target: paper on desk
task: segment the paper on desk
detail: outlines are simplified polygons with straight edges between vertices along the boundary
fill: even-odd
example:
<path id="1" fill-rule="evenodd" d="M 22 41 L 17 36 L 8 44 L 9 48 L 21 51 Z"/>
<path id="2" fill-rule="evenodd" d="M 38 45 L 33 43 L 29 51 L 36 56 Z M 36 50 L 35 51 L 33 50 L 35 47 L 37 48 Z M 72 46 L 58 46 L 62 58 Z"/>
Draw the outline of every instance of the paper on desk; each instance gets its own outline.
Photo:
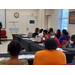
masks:
<path id="1" fill-rule="evenodd" d="M 39 45 L 44 46 L 44 43 L 40 43 Z"/>
<path id="2" fill-rule="evenodd" d="M 5 58 L 3 56 L 1 59 L 0 57 L 0 61 L 4 60 Z"/>
<path id="3" fill-rule="evenodd" d="M 19 54 L 18 59 L 26 59 L 24 58 L 29 59 L 34 58 L 35 55 L 20 55 Z"/>
<path id="4" fill-rule="evenodd" d="M 58 48 L 55 50 L 63 51 L 61 52 L 65 51 L 61 49 L 63 48 Z"/>

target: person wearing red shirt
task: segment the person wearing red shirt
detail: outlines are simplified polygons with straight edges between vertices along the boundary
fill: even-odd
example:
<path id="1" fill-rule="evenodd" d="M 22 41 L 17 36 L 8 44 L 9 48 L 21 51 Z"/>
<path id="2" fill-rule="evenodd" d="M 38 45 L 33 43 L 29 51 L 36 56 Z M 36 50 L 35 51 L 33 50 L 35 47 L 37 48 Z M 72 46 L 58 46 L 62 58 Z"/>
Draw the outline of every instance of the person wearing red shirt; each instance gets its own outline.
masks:
<path id="1" fill-rule="evenodd" d="M 56 37 L 54 32 L 51 32 L 50 34 L 51 38 L 55 38 L 53 39 L 55 40 L 58 47 L 61 47 L 60 44 L 59 40 L 56 38 L 58 37 Z"/>
<path id="2" fill-rule="evenodd" d="M 46 39 L 50 38 L 50 35 L 47 30 L 44 30 L 43 32 L 43 36 L 42 36 L 41 40 L 43 43 Z"/>

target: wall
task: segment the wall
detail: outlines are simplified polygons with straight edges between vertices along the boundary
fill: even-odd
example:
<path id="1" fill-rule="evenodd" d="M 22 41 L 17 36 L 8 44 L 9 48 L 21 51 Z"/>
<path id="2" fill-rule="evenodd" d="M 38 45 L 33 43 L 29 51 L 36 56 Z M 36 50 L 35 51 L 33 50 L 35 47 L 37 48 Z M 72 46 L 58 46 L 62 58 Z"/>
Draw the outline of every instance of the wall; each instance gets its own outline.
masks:
<path id="1" fill-rule="evenodd" d="M 68 31 L 70 36 L 73 34 L 75 34 L 75 24 L 68 24 Z M 69 9 L 69 13 L 71 11 L 75 11 L 75 9 Z M 68 20 L 69 22 L 69 17 Z"/>
<path id="2" fill-rule="evenodd" d="M 55 9 L 51 10 L 51 23 L 50 27 L 51 27 L 54 29 L 55 33 L 58 28 L 58 19 L 59 13 L 59 9 Z M 68 23 L 68 30 L 66 31 L 68 31 L 70 36 L 73 34 L 75 34 L 75 24 L 69 24 L 69 22 Z M 75 11 L 75 9 L 69 9 L 69 13 L 71 11 Z M 69 17 L 68 20 L 69 21 Z M 69 14 L 68 13 L 68 15 L 69 15 Z"/>
<path id="3" fill-rule="evenodd" d="M 6 9 L 6 30 L 8 39 L 11 39 L 12 38 L 12 34 L 13 33 L 9 32 L 9 28 L 12 27 L 12 23 L 8 23 L 11 21 L 18 21 L 18 23 L 16 23 L 16 27 L 19 27 L 20 28 L 20 32 L 19 30 L 18 34 L 25 33 L 26 33 L 26 16 L 28 15 L 32 15 L 30 14 L 34 13 L 32 14 L 38 18 L 38 9 Z M 19 12 L 20 15 L 19 18 L 16 19 L 14 16 L 15 11 L 16 12 Z"/>
<path id="4" fill-rule="evenodd" d="M 51 27 L 54 29 L 55 33 L 58 28 L 58 19 L 59 9 L 52 9 L 51 12 L 51 23 L 50 27 Z"/>

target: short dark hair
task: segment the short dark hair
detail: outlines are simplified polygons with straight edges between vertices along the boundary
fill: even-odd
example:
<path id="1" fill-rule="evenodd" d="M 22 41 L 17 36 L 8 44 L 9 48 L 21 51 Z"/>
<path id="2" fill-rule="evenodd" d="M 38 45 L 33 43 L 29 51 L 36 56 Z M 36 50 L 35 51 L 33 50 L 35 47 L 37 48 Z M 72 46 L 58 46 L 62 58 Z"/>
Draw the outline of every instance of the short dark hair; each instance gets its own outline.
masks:
<path id="1" fill-rule="evenodd" d="M 53 28 L 50 28 L 50 31 L 53 31 Z"/>
<path id="2" fill-rule="evenodd" d="M 68 33 L 66 29 L 63 29 L 62 32 L 66 35 L 68 35 Z"/>
<path id="3" fill-rule="evenodd" d="M 22 50 L 22 46 L 20 42 L 16 40 L 11 41 L 8 45 L 8 52 L 9 52 L 11 56 L 15 56 L 19 55 L 20 51 Z"/>
<path id="4" fill-rule="evenodd" d="M 55 32 L 51 31 L 50 34 L 53 33 L 55 34 Z"/>
<path id="5" fill-rule="evenodd" d="M 39 28 L 36 28 L 36 32 L 38 32 Z"/>
<path id="6" fill-rule="evenodd" d="M 71 39 L 75 39 L 75 35 L 73 35 L 72 34 Z"/>
<path id="7" fill-rule="evenodd" d="M 48 31 L 46 30 L 42 31 L 45 32 L 47 35 Z"/>
<path id="8" fill-rule="evenodd" d="M 57 47 L 56 41 L 52 38 L 48 38 L 45 42 L 45 48 L 49 50 L 56 49 Z"/>

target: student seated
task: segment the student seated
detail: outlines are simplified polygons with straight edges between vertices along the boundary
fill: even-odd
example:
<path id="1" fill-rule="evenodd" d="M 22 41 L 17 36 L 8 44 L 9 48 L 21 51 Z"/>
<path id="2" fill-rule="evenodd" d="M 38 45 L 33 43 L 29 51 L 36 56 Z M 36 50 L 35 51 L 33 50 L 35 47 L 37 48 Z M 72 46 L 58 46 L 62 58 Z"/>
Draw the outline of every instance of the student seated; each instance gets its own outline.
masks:
<path id="1" fill-rule="evenodd" d="M 68 33 L 64 28 L 62 31 L 62 34 L 59 39 L 60 44 L 61 44 L 63 40 L 67 40 L 68 39 L 68 35 L 67 37 Z"/>
<path id="2" fill-rule="evenodd" d="M 55 37 L 55 33 L 53 32 L 50 33 L 51 38 L 53 38 L 56 42 L 57 46 L 60 47 L 60 43 L 56 36 Z"/>
<path id="3" fill-rule="evenodd" d="M 67 44 L 62 47 L 63 50 L 70 51 L 75 51 L 75 35 L 72 35 L 71 38 L 70 42 L 69 40 Z"/>
<path id="4" fill-rule="evenodd" d="M 8 44 L 8 51 L 10 55 L 10 59 L 8 60 L 4 60 L 0 61 L 0 65 L 28 65 L 28 64 L 27 60 L 22 60 L 22 61 L 18 59 L 18 56 L 20 52 L 22 49 L 22 48 L 21 44 L 17 41 L 14 40 L 12 41 Z"/>
<path id="5" fill-rule="evenodd" d="M 56 50 L 57 46 L 57 45 L 54 39 L 50 38 L 48 38 L 45 42 L 45 50 L 43 50 L 36 52 L 33 63 L 33 65 L 60 65 L 68 63 L 66 61 L 66 56 L 63 52 Z"/>
<path id="6" fill-rule="evenodd" d="M 59 39 L 61 35 L 61 33 L 60 29 L 58 29 L 55 35 L 57 35 L 55 36 Z"/>
<path id="7" fill-rule="evenodd" d="M 38 34 L 42 39 L 43 34 L 43 32 L 42 34 L 43 29 L 39 29 L 39 34 Z"/>
<path id="8" fill-rule="evenodd" d="M 43 42 L 48 38 L 50 38 L 50 33 L 49 35 L 47 30 L 44 30 L 43 33 L 43 37 L 42 35 L 41 41 Z"/>
<path id="9" fill-rule="evenodd" d="M 49 28 L 48 32 L 50 35 L 50 32 L 53 32 L 53 28 Z"/>
<path id="10" fill-rule="evenodd" d="M 32 37 L 36 38 L 34 37 L 39 34 L 38 32 L 39 28 L 36 28 L 34 34 L 33 32 Z"/>

